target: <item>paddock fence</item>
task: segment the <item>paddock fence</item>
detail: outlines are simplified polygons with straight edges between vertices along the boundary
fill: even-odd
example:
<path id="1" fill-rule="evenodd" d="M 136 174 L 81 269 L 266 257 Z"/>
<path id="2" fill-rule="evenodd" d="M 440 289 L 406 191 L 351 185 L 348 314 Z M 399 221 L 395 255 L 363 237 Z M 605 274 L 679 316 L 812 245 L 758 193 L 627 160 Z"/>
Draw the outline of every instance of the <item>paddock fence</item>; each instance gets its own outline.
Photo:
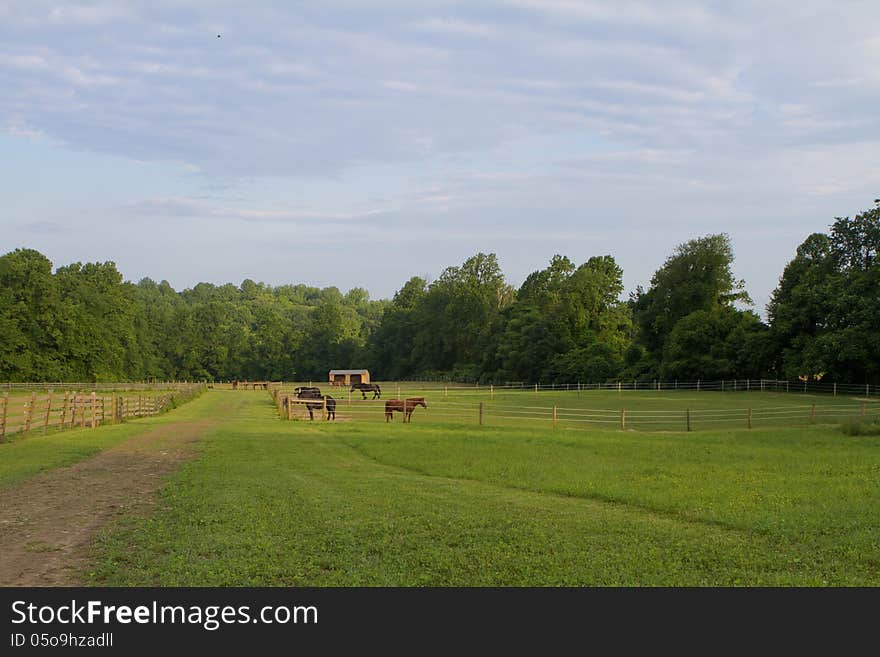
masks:
<path id="1" fill-rule="evenodd" d="M 287 420 L 309 420 L 307 404 L 312 408 L 315 420 L 326 419 L 326 398 L 334 399 L 336 421 L 385 421 L 385 402 L 389 399 L 425 397 L 428 407 L 414 410 L 414 421 L 423 421 L 506 427 L 548 427 L 570 429 L 607 429 L 629 431 L 693 431 L 730 428 L 798 427 L 814 424 L 836 424 L 850 420 L 880 418 L 880 400 L 875 387 L 797 382 L 797 390 L 792 382 L 761 380 L 726 380 L 706 382 L 623 382 L 588 384 L 540 384 L 464 385 L 412 382 L 379 382 L 383 398 L 373 399 L 360 393 L 323 386 L 321 399 L 297 399 L 292 389 L 298 384 L 284 383 L 271 390 L 280 417 Z M 719 392 L 778 393 L 773 395 L 721 396 Z"/>
<path id="2" fill-rule="evenodd" d="M 440 383 L 435 382 L 405 381 L 380 383 L 385 391 L 386 385 L 392 393 L 398 387 L 438 390 L 470 391 L 484 394 L 491 391 L 512 390 L 528 391 L 537 393 L 550 391 L 583 392 L 594 390 L 627 391 L 667 391 L 680 390 L 684 391 L 757 392 L 777 392 L 811 394 L 848 395 L 871 397 L 880 397 L 880 384 L 851 384 L 820 381 L 794 381 L 761 379 L 683 380 L 619 380 L 599 382 L 553 383 L 540 383 L 512 382 L 486 384 Z"/>
<path id="3" fill-rule="evenodd" d="M 14 434 L 26 434 L 38 431 L 43 433 L 74 428 L 96 428 L 103 425 L 122 423 L 133 419 L 161 414 L 193 398 L 205 389 L 205 384 L 192 384 L 175 384 L 170 388 L 150 388 L 126 389 L 118 393 L 98 394 L 97 390 L 83 393 L 74 391 L 82 386 L 68 384 L 69 391 L 59 392 L 53 387 L 39 395 L 35 387 L 28 395 L 27 388 L 17 388 L 17 393 L 4 392 L 0 397 L 0 442 L 5 441 Z M 130 393 L 151 391 L 155 394 L 134 394 Z"/>

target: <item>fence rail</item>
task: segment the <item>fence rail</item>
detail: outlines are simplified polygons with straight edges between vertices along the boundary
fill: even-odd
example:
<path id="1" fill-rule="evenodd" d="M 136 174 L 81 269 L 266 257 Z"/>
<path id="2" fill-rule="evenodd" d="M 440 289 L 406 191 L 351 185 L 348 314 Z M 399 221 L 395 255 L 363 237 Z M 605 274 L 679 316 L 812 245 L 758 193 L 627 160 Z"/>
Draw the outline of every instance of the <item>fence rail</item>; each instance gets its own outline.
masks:
<path id="1" fill-rule="evenodd" d="M 4 392 L 0 398 L 0 443 L 13 434 L 25 434 L 35 431 L 45 432 L 75 428 L 96 428 L 103 425 L 120 423 L 132 419 L 160 414 L 172 408 L 179 402 L 191 399 L 204 389 L 204 384 L 179 384 L 164 394 L 153 395 L 99 394 L 95 390 L 90 393 L 79 393 L 72 391 L 56 392 L 51 389 L 44 394 L 38 395 L 36 391 L 11 398 L 9 392 Z"/>

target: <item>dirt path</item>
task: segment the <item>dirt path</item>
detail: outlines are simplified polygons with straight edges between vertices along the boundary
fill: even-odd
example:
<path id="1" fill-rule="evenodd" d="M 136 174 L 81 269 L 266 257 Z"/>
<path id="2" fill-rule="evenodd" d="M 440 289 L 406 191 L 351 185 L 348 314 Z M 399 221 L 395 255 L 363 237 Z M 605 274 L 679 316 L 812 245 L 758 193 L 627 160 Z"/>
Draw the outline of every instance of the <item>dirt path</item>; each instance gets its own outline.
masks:
<path id="1" fill-rule="evenodd" d="M 71 466 L 54 469 L 2 490 L 0 505 L 0 586 L 70 586 L 80 584 L 77 577 L 87 565 L 88 547 L 98 531 L 111 520 L 122 514 L 145 513 L 156 503 L 155 493 L 162 485 L 164 477 L 175 469 L 180 462 L 193 454 L 193 445 L 216 420 L 179 422 L 159 425 L 127 441 Z"/>

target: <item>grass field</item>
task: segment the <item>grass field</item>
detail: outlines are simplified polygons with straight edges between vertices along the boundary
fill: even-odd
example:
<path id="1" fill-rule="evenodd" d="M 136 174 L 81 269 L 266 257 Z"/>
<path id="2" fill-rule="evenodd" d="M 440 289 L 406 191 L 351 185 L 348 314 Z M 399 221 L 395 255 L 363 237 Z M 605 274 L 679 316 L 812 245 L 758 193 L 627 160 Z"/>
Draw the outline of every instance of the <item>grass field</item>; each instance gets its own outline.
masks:
<path id="1" fill-rule="evenodd" d="M 880 436 L 847 436 L 834 426 L 651 433 L 532 427 L 466 426 L 434 413 L 436 403 L 418 411 L 413 425 L 362 422 L 312 423 L 280 421 L 270 396 L 264 392 L 211 392 L 205 396 L 245 395 L 232 413 L 202 441 L 200 455 L 182 466 L 163 489 L 158 513 L 142 518 L 126 518 L 102 532 L 86 581 L 96 585 L 336 585 L 879 585 L 880 574 Z M 188 406 L 149 422 L 172 422 Z M 723 394 L 705 394 L 707 409 L 718 404 Z M 783 405 L 784 400 L 769 396 L 767 406 Z"/>

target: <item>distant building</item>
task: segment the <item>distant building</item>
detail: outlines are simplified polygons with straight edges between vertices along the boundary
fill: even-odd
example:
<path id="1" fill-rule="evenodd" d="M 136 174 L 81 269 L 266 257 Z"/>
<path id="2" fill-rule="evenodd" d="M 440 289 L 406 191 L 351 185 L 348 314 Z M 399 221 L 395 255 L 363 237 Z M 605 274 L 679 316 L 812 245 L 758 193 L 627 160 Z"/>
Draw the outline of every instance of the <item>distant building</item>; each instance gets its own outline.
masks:
<path id="1" fill-rule="evenodd" d="M 329 381 L 332 385 L 339 386 L 349 386 L 358 383 L 370 383 L 370 375 L 368 370 L 364 369 L 342 369 L 338 370 L 331 370 L 329 373 Z"/>

